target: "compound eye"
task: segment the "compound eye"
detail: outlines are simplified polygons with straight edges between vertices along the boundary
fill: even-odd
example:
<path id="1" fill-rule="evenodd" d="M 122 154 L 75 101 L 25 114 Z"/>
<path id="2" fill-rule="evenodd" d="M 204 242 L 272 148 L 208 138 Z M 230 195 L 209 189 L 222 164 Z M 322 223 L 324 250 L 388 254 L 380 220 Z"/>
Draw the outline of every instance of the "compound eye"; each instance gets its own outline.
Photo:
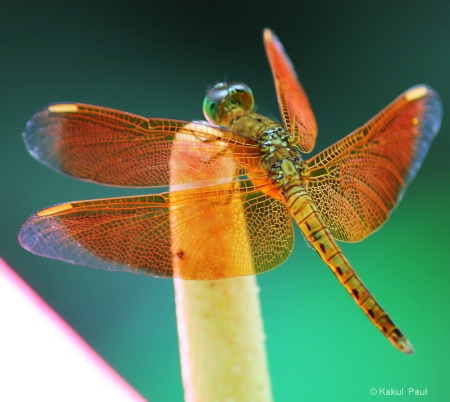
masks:
<path id="1" fill-rule="evenodd" d="M 245 84 L 244 83 L 236 82 L 232 82 L 234 83 L 230 83 L 229 86 L 230 90 L 232 90 L 244 92 L 248 92 L 252 93 L 251 89 Z"/>
<path id="2" fill-rule="evenodd" d="M 212 102 L 217 102 L 219 103 L 227 97 L 229 93 L 229 89 L 228 84 L 224 83 L 219 83 L 215 85 L 215 86 L 208 90 L 206 97 Z"/>
<path id="3" fill-rule="evenodd" d="M 203 111 L 206 119 L 213 124 L 224 125 L 228 125 L 232 117 L 231 111 L 233 111 L 234 115 L 252 113 L 254 106 L 254 101 L 252 91 L 246 84 L 237 82 L 229 84 L 220 82 L 210 89 L 208 91 L 203 103 Z"/>
<path id="4" fill-rule="evenodd" d="M 204 99 L 203 106 L 203 110 L 205 117 L 210 123 L 214 124 L 218 124 L 218 119 L 219 107 L 223 100 L 227 99 L 228 93 L 228 85 L 225 83 L 219 83 L 210 89 L 209 89 Z"/>
<path id="5" fill-rule="evenodd" d="M 254 99 L 253 94 L 249 86 L 243 83 L 236 82 L 229 84 L 229 91 L 230 95 L 243 111 L 245 113 L 252 113 L 254 109 Z"/>

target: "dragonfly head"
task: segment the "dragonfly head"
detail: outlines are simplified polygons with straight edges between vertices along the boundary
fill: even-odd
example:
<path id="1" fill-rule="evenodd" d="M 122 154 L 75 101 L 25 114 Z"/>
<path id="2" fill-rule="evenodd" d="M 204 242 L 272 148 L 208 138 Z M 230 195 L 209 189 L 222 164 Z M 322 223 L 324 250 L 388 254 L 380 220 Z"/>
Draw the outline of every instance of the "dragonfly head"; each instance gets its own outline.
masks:
<path id="1" fill-rule="evenodd" d="M 208 90 L 203 103 L 203 110 L 205 117 L 210 123 L 222 126 L 229 126 L 234 118 L 240 115 L 253 112 L 254 106 L 254 98 L 251 89 L 245 84 L 237 82 L 231 83 L 218 83 Z"/>

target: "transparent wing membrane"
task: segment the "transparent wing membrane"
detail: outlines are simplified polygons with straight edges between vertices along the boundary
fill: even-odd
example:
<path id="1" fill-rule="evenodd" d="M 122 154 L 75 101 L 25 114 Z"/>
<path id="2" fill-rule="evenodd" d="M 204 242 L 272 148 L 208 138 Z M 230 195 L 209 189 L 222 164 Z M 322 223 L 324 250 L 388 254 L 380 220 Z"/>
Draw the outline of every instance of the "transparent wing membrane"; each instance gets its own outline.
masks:
<path id="1" fill-rule="evenodd" d="M 215 279 L 260 273 L 279 266 L 289 255 L 293 247 L 293 229 L 286 206 L 283 202 L 267 196 L 248 182 L 243 182 L 240 188 L 227 183 L 198 189 L 135 197 L 126 197 L 75 202 L 54 206 L 38 212 L 27 220 L 20 230 L 19 241 L 24 248 L 38 255 L 96 268 L 137 272 L 163 277 L 176 277 L 186 279 Z M 175 238 L 189 238 L 191 230 L 207 222 L 211 225 L 208 236 L 182 250 L 172 243 L 171 230 L 176 232 Z M 190 259 L 195 271 L 173 273 L 173 257 Z M 226 256 L 234 260 L 232 272 L 217 272 L 217 265 L 213 263 L 214 258 Z M 249 267 L 242 256 L 242 243 L 249 239 L 255 264 Z M 234 249 L 221 250 L 221 237 L 231 234 L 235 237 Z M 215 215 L 227 213 L 227 221 L 214 226 Z M 237 223 L 241 219 L 245 219 L 248 228 L 243 230 Z M 171 209 L 176 211 L 171 225 Z M 199 258 L 206 253 L 210 258 Z"/>
<path id="2" fill-rule="evenodd" d="M 293 135 L 300 150 L 307 153 L 311 151 L 314 147 L 317 134 L 317 125 L 307 97 L 298 79 L 293 66 L 282 45 L 272 31 L 265 29 L 264 34 L 264 44 L 271 68 L 274 80 L 279 105 L 283 121 L 287 131 Z"/>
<path id="3" fill-rule="evenodd" d="M 308 191 L 336 239 L 347 241 L 359 241 L 381 226 L 387 219 L 391 210 L 396 206 L 407 186 L 417 172 L 433 139 L 438 132 L 442 115 L 442 108 L 439 97 L 435 91 L 429 87 L 423 85 L 412 88 L 404 93 L 366 124 L 308 161 L 310 176 L 307 182 Z"/>
<path id="4" fill-rule="evenodd" d="M 96 106 L 73 103 L 52 104 L 37 112 L 28 123 L 24 135 L 25 144 L 31 155 L 39 161 L 55 170 L 77 178 L 110 185 L 139 187 L 168 186 L 170 181 L 168 164 L 173 147 L 185 151 L 185 159 L 179 163 L 190 163 L 202 176 L 215 175 L 221 171 L 222 158 L 234 158 L 243 170 L 252 170 L 261 157 L 254 142 L 225 129 L 205 124 L 166 119 L 148 119 L 127 113 Z M 200 144 L 204 153 L 209 159 L 201 159 L 201 153 L 197 153 L 198 161 L 191 160 L 189 156 L 196 152 Z M 182 139 L 178 138 L 174 146 L 174 137 L 180 133 L 184 134 Z M 179 183 L 185 183 L 187 179 L 178 176 Z M 209 149 L 204 149 L 206 142 Z"/>

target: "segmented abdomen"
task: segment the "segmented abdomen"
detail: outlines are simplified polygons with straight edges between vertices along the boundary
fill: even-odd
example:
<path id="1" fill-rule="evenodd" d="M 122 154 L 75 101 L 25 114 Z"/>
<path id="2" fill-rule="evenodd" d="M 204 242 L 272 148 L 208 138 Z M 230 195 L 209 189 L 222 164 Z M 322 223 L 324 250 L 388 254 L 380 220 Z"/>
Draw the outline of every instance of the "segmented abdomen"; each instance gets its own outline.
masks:
<path id="1" fill-rule="evenodd" d="M 364 285 L 355 272 L 332 236 L 330 231 L 325 224 L 316 206 L 306 190 L 300 185 L 294 185 L 284 191 L 284 195 L 289 208 L 294 219 L 300 228 L 306 238 L 318 253 L 322 259 L 332 271 L 340 282 L 376 327 L 391 341 L 394 346 L 407 353 L 413 353 L 413 348 L 407 339 L 398 328 Z"/>

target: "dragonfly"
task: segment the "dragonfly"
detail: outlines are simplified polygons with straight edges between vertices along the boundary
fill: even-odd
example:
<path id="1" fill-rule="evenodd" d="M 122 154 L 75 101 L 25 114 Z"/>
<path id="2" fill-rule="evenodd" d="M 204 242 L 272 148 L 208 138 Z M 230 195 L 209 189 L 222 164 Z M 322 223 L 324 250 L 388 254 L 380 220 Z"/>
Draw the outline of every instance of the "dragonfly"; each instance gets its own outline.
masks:
<path id="1" fill-rule="evenodd" d="M 59 172 L 80 179 L 107 185 L 135 187 L 169 187 L 167 191 L 157 194 L 81 201 L 58 204 L 35 213 L 21 227 L 18 240 L 24 248 L 37 255 L 96 268 L 191 280 L 212 280 L 263 273 L 280 265 L 288 258 L 294 246 L 294 220 L 308 242 L 370 320 L 396 348 L 406 353 L 413 353 L 412 345 L 365 286 L 344 255 L 337 241 L 354 242 L 360 241 L 383 225 L 417 172 L 440 126 L 442 111 L 439 95 L 428 85 L 414 86 L 401 95 L 368 122 L 314 157 L 307 159 L 302 155 L 313 151 L 317 134 L 317 125 L 308 99 L 291 62 L 278 38 L 270 29 L 264 29 L 263 40 L 275 85 L 282 123 L 256 113 L 252 90 L 245 84 L 237 82 L 216 84 L 208 90 L 202 106 L 206 121 L 191 122 L 164 118 L 147 118 L 107 108 L 78 103 L 56 103 L 45 107 L 32 116 L 23 135 L 27 149 L 35 159 Z M 218 255 L 210 255 L 214 245 L 221 244 L 221 233 L 232 233 L 234 243 Z M 193 230 L 207 220 L 211 229 L 193 244 L 188 242 Z M 250 242 L 251 259 L 243 259 L 242 241 Z M 228 258 L 233 268 L 221 269 L 213 261 Z M 227 219 L 215 221 L 215 215 L 226 209 Z M 181 261 L 188 260 L 194 269 L 183 268 Z M 181 237 L 188 246 L 181 249 L 178 241 Z M 244 229 L 236 223 L 243 220 Z"/>

